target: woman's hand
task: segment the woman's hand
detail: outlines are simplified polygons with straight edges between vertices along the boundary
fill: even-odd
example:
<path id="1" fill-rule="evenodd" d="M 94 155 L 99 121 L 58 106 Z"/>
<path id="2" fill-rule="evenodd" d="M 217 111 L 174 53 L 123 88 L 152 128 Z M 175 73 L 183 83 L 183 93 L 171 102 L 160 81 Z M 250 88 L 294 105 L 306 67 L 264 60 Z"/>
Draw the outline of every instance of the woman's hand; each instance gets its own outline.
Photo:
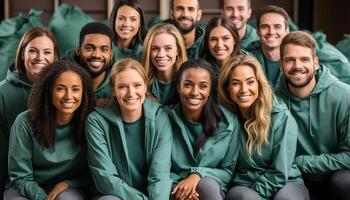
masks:
<path id="1" fill-rule="evenodd" d="M 190 174 L 189 176 L 178 183 L 173 190 L 171 194 L 174 195 L 175 199 L 178 200 L 183 200 L 188 199 L 199 200 L 199 195 L 196 190 L 196 188 L 200 180 L 200 176 L 197 174 Z"/>
<path id="2" fill-rule="evenodd" d="M 69 186 L 66 182 L 62 181 L 62 182 L 57 183 L 55 186 L 47 196 L 45 200 L 55 200 L 58 194 L 65 190 L 69 188 Z"/>

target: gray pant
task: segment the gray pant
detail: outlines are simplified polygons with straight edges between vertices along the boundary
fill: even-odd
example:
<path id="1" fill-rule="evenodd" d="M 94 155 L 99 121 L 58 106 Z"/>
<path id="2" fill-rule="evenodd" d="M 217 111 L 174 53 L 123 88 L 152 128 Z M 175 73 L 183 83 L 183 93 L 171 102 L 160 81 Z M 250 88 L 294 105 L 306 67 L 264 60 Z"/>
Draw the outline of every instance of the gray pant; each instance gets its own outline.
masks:
<path id="1" fill-rule="evenodd" d="M 95 197 L 91 199 L 93 200 L 123 200 L 118 197 L 111 195 L 100 195 L 99 196 L 95 196 Z"/>
<path id="2" fill-rule="evenodd" d="M 70 189 L 65 190 L 58 194 L 55 200 L 83 200 L 88 199 L 87 195 L 85 194 L 81 191 L 73 188 L 68 188 Z M 23 197 L 19 195 L 17 190 L 14 188 L 8 188 L 4 193 L 4 200 L 30 200 L 27 198 Z"/>
<path id="3" fill-rule="evenodd" d="M 308 192 L 305 186 L 301 184 L 291 183 L 287 183 L 283 188 L 279 190 L 273 198 L 275 200 L 309 200 L 309 197 Z M 258 193 L 251 189 L 247 187 L 243 186 L 233 186 L 235 187 L 231 188 L 226 197 L 226 200 L 260 200 L 261 198 Z"/>
<path id="4" fill-rule="evenodd" d="M 200 200 L 222 200 L 224 195 L 222 191 L 221 192 L 220 187 L 217 181 L 211 178 L 205 177 L 206 178 L 201 178 L 196 188 L 197 193 L 198 192 Z"/>

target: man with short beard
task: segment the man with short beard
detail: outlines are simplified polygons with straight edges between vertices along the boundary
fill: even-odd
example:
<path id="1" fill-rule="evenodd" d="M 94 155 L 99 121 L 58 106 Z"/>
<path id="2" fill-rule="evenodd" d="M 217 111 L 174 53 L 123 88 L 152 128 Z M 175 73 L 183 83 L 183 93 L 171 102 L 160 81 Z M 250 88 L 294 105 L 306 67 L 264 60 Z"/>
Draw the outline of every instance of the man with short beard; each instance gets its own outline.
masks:
<path id="1" fill-rule="evenodd" d="M 280 53 L 281 57 L 280 66 L 284 76 L 280 82 L 276 89 L 276 94 L 280 96 L 284 99 L 296 121 L 300 130 L 298 138 L 298 146 L 295 160 L 302 174 L 306 186 L 308 187 L 311 199 L 334 199 L 339 200 L 350 199 L 350 100 L 350 86 L 340 81 L 334 76 L 333 76 L 328 68 L 318 64 L 318 58 L 316 55 L 316 42 L 310 34 L 300 31 L 296 31 L 285 36 L 280 47 Z"/>
<path id="2" fill-rule="evenodd" d="M 171 4 L 170 15 L 171 21 L 180 31 L 184 37 L 187 55 L 188 59 L 194 59 L 199 57 L 200 48 L 203 41 L 205 31 L 205 27 L 199 23 L 200 18 L 201 20 L 202 12 L 198 0 L 172 0 Z"/>
<path id="3" fill-rule="evenodd" d="M 251 15 L 252 10 L 251 7 L 251 0 L 223 0 L 222 5 L 223 3 L 222 15 L 227 17 L 231 19 L 235 25 L 239 32 L 240 40 L 240 44 L 241 48 L 246 49 L 252 42 L 260 40 L 258 36 L 257 36 L 255 28 L 248 24 L 247 23 Z"/>
<path id="4" fill-rule="evenodd" d="M 107 99 L 112 96 L 109 86 L 109 80 L 108 76 L 111 66 L 111 62 L 113 55 L 112 42 L 114 42 L 113 33 L 109 27 L 102 23 L 96 22 L 86 24 L 80 31 L 79 45 L 76 49 L 75 52 L 71 52 L 66 55 L 65 59 L 77 62 L 79 64 L 85 68 L 89 72 L 93 79 L 93 88 L 95 92 L 95 97 L 98 104 L 103 99 Z"/>

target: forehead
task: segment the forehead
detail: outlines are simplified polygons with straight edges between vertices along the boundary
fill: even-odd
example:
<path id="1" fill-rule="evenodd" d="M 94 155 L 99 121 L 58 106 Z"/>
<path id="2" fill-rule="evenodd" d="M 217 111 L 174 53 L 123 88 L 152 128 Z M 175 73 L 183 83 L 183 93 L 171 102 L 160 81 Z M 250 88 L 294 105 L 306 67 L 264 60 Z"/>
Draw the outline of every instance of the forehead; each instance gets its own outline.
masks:
<path id="1" fill-rule="evenodd" d="M 134 69 L 125 69 L 125 70 L 118 72 L 115 77 L 115 83 L 118 84 L 124 83 L 137 82 L 144 82 L 144 80 L 138 71 Z"/>
<path id="2" fill-rule="evenodd" d="M 151 44 L 153 45 L 158 44 L 156 45 L 160 44 L 167 45 L 167 44 L 172 45 L 176 44 L 176 39 L 172 34 L 166 33 L 159 33 L 161 34 L 156 34 L 153 39 Z"/>
<path id="3" fill-rule="evenodd" d="M 232 69 L 231 75 L 231 79 L 241 79 L 245 80 L 247 78 L 254 77 L 255 79 L 255 74 L 254 70 L 251 66 L 247 65 L 238 65 Z"/>
<path id="4" fill-rule="evenodd" d="M 38 36 L 40 37 L 36 37 L 30 41 L 27 45 L 28 46 L 46 46 L 48 48 L 53 48 L 54 45 L 52 40 L 47 36 Z"/>
<path id="5" fill-rule="evenodd" d="M 296 57 L 294 58 L 303 57 L 313 57 L 313 50 L 311 48 L 298 45 L 294 44 L 288 44 L 284 47 L 283 52 L 283 57 Z"/>
<path id="6" fill-rule="evenodd" d="M 248 0 L 224 0 L 224 4 L 225 8 L 226 6 L 233 7 L 248 7 Z"/>
<path id="7" fill-rule="evenodd" d="M 224 36 L 228 35 L 232 36 L 231 32 L 226 28 L 220 25 L 221 26 L 218 26 L 212 29 L 209 35 L 210 36 Z"/>
<path id="8" fill-rule="evenodd" d="M 199 3 L 198 0 L 174 0 L 173 2 L 173 6 L 176 7 L 180 6 L 185 7 L 193 7 L 197 8 L 199 7 Z"/>
<path id="9" fill-rule="evenodd" d="M 111 41 L 109 37 L 107 35 L 96 33 L 91 33 L 93 34 L 88 34 L 84 36 L 84 39 L 82 45 L 91 44 L 89 45 L 100 46 L 109 46 L 111 45 Z"/>
<path id="10" fill-rule="evenodd" d="M 204 82 L 202 81 L 210 82 L 210 76 L 209 72 L 205 69 L 201 68 L 188 68 L 183 72 L 182 79 L 184 81 L 186 80 L 194 82 Z"/>
<path id="11" fill-rule="evenodd" d="M 71 71 L 68 71 L 64 72 L 60 75 L 59 75 L 55 81 L 55 84 L 66 85 L 82 85 L 82 81 L 80 76 L 75 72 Z"/>
<path id="12" fill-rule="evenodd" d="M 140 16 L 138 12 L 133 8 L 127 5 L 122 5 L 124 6 L 119 7 L 117 13 L 117 15 L 130 16 L 138 16 L 138 17 Z"/>
<path id="13" fill-rule="evenodd" d="M 277 13 L 274 13 L 270 12 L 272 13 L 267 13 L 263 14 L 260 18 L 260 24 L 279 24 L 283 25 L 285 24 L 285 20 L 283 16 Z"/>

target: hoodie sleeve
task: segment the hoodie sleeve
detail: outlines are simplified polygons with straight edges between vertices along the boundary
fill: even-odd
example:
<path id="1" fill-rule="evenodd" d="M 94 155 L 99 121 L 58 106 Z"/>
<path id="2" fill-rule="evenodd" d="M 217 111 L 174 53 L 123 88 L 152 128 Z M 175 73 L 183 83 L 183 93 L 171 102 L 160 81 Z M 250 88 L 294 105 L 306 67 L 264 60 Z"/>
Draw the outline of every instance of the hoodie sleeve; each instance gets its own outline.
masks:
<path id="1" fill-rule="evenodd" d="M 276 123 L 271 129 L 269 134 L 272 134 L 273 148 L 272 156 L 273 158 L 271 165 L 266 170 L 256 181 L 252 188 L 260 194 L 263 198 L 269 199 L 279 190 L 287 183 L 289 170 L 291 170 L 295 156 L 296 150 L 297 139 L 298 131 L 297 125 L 295 120 L 287 110 L 283 113 L 285 114 L 277 115 L 278 118 L 272 119 L 270 120 L 275 122 L 279 121 L 281 123 Z"/>
<path id="2" fill-rule="evenodd" d="M 233 137 L 230 137 L 224 138 L 230 140 L 225 157 L 224 158 L 219 164 L 216 168 L 204 167 L 191 167 L 190 170 L 191 173 L 197 173 L 202 177 L 209 177 L 214 179 L 217 180 L 221 188 L 227 189 L 227 187 L 233 176 L 233 172 L 235 168 L 237 161 L 240 147 L 239 136 L 242 133 L 238 133 L 238 129 L 237 129 L 232 133 L 229 134 Z M 214 144 L 217 145 L 221 145 L 218 143 Z"/>
<path id="3" fill-rule="evenodd" d="M 118 172 L 110 156 L 108 148 L 108 142 L 106 139 L 106 135 L 105 131 L 107 128 L 98 118 L 93 111 L 88 117 L 86 123 L 86 134 L 87 140 L 88 158 L 88 162 L 93 180 L 98 191 L 104 195 L 111 195 L 116 196 L 122 199 L 147 200 L 148 198 L 141 192 L 131 187 L 120 177 Z"/>
<path id="4" fill-rule="evenodd" d="M 151 159 L 149 166 L 148 183 L 148 187 L 149 199 L 153 200 L 157 199 L 161 200 L 165 199 L 169 199 L 172 184 L 172 180 L 170 178 L 171 158 L 171 154 L 172 132 L 171 125 L 168 116 L 163 110 L 157 117 L 155 122 L 156 126 L 157 135 L 159 136 L 156 146 L 152 154 Z"/>
<path id="5" fill-rule="evenodd" d="M 296 161 L 299 168 L 303 173 L 318 173 L 330 171 L 334 171 L 344 169 L 350 169 L 350 112 L 350 108 L 339 108 L 347 113 L 345 117 L 344 116 L 342 122 L 338 126 L 338 153 L 326 154 L 326 153 L 318 155 L 301 155 L 296 157 Z"/>
<path id="6" fill-rule="evenodd" d="M 31 130 L 28 124 L 25 119 L 25 115 L 22 114 L 18 116 L 12 127 L 10 135 L 10 144 L 8 161 L 9 163 L 9 174 L 11 182 L 11 186 L 15 187 L 20 195 L 28 198 L 34 200 L 44 200 L 47 195 L 44 190 L 38 184 L 34 179 L 32 159 L 32 143 Z"/>

